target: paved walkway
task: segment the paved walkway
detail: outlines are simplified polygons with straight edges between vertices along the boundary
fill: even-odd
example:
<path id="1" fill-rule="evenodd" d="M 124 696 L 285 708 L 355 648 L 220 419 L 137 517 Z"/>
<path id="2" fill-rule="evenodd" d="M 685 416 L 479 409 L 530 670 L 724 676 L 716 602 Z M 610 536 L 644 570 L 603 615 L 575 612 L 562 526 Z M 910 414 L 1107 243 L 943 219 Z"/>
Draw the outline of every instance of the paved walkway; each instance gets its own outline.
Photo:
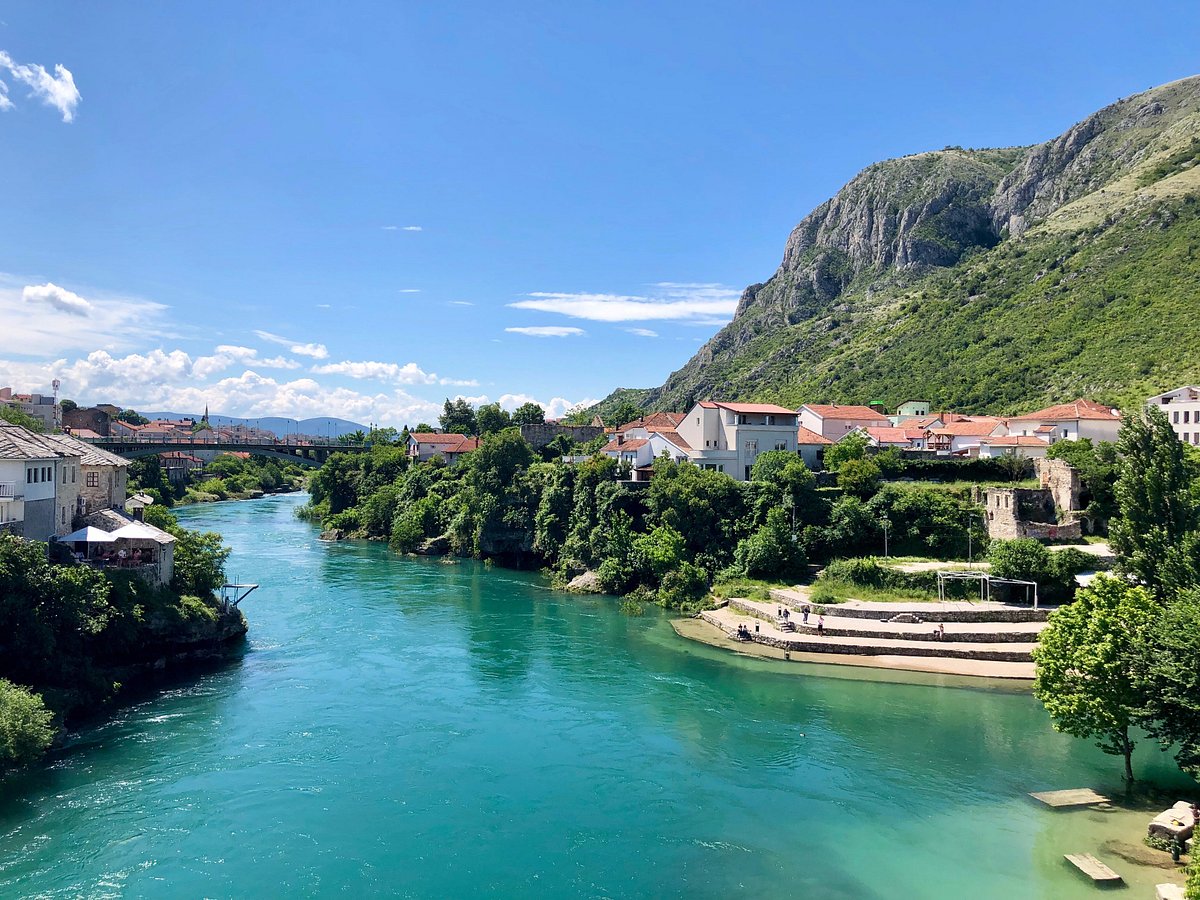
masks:
<path id="1" fill-rule="evenodd" d="M 915 612 L 923 617 L 936 618 L 937 612 L 952 611 L 1002 611 L 1014 609 L 1012 605 L 993 601 L 961 601 L 957 600 L 885 602 L 853 600 L 848 600 L 825 608 L 857 609 L 896 614 L 906 612 Z M 772 589 L 772 597 L 781 602 L 813 605 L 810 595 L 811 587 L 795 587 L 788 589 Z"/>

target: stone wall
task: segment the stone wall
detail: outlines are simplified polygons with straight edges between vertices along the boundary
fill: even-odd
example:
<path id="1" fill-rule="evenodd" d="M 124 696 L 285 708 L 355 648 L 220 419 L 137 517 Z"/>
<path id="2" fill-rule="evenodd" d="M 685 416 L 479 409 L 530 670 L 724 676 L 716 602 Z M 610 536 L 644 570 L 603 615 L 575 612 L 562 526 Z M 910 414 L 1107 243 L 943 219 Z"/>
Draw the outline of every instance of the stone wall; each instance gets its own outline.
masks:
<path id="1" fill-rule="evenodd" d="M 1071 509 L 1062 510 L 1070 517 L 1065 521 L 1058 521 L 1059 509 L 1056 505 L 1053 491 L 1049 488 L 1028 489 L 1024 488 L 990 488 L 985 493 L 985 505 L 988 536 L 993 539 L 1012 539 L 1016 538 L 1057 539 L 1080 538 L 1082 534 L 1080 523 Z"/>
<path id="2" fill-rule="evenodd" d="M 106 412 L 96 408 L 78 408 L 62 412 L 62 422 L 65 429 L 88 429 L 104 436 L 110 436 L 111 416 Z"/>
<path id="3" fill-rule="evenodd" d="M 521 436 L 535 449 L 541 449 L 561 435 L 566 434 L 577 443 L 584 444 L 593 440 L 604 433 L 604 428 L 600 426 L 575 426 L 541 424 L 537 425 L 520 425 Z"/>
<path id="4" fill-rule="evenodd" d="M 1048 490 L 1055 508 L 1064 513 L 1078 511 L 1080 507 L 1081 481 L 1077 470 L 1064 460 L 1041 458 L 1034 460 L 1035 472 L 1042 488 Z"/>

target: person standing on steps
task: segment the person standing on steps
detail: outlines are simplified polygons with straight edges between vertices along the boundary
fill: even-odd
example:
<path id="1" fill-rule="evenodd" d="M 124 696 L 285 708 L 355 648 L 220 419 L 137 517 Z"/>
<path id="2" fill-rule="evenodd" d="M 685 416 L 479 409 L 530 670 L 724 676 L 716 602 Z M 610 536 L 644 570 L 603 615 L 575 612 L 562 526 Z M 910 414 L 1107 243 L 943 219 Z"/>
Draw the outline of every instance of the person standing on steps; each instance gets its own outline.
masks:
<path id="1" fill-rule="evenodd" d="M 809 605 L 804 605 L 801 610 L 802 620 L 802 624 L 807 625 L 809 616 Z"/>
<path id="2" fill-rule="evenodd" d="M 824 636 L 824 615 L 818 617 L 817 630 L 817 635 Z"/>

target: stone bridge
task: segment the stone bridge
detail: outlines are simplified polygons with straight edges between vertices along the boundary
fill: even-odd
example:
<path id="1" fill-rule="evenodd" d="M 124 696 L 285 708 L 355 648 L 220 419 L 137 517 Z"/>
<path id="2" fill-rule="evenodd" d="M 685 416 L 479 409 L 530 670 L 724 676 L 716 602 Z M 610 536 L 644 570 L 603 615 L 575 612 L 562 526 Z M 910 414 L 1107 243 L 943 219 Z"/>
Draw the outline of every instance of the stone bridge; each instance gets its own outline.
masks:
<path id="1" fill-rule="evenodd" d="M 371 449 L 369 444 L 336 443 L 298 444 L 276 441 L 194 441 L 178 438 L 164 438 L 160 440 L 136 440 L 113 437 L 92 438 L 87 442 L 127 459 L 134 459 L 177 451 L 192 454 L 203 451 L 242 452 L 259 456 L 275 458 L 313 468 L 320 467 L 331 454 L 339 452 L 361 453 Z"/>

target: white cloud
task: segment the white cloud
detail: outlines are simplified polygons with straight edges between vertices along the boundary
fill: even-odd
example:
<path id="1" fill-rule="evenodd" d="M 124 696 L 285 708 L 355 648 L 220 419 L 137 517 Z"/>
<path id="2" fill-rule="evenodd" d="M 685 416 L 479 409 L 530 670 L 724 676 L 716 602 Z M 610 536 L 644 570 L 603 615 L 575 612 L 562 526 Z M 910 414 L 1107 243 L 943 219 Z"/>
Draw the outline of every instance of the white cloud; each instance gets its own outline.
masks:
<path id="1" fill-rule="evenodd" d="M 30 95 L 55 108 L 61 113 L 64 122 L 72 122 L 75 109 L 82 97 L 75 85 L 72 73 L 62 65 L 56 63 L 53 76 L 41 65 L 16 63 L 7 52 L 0 51 L 0 68 L 8 71 L 10 75 L 30 88 Z M 0 95 L 4 99 L 0 104 L 0 109 L 11 109 L 14 105 L 8 95 L 7 84 Z"/>
<path id="2" fill-rule="evenodd" d="M 475 305 L 474 303 L 467 301 L 456 300 L 454 301 L 448 301 L 447 305 L 463 307 L 470 307 Z"/>
<path id="3" fill-rule="evenodd" d="M 422 289 L 408 288 L 398 290 L 398 293 L 405 294 L 410 294 L 417 293 L 421 292 Z"/>
<path id="4" fill-rule="evenodd" d="M 373 394 L 323 386 L 310 377 L 281 382 L 250 369 L 210 384 L 198 384 L 193 361 L 184 351 L 159 349 L 118 358 L 100 350 L 70 364 L 66 359 L 37 363 L 21 363 L 0 359 L 0 383 L 11 384 L 20 390 L 46 390 L 53 377 L 62 379 L 62 394 L 82 403 L 109 402 L 140 409 L 168 409 L 197 413 L 207 405 L 213 413 L 249 417 L 334 415 L 361 422 L 375 421 L 398 426 L 436 419 L 442 405 L 412 396 L 399 389 Z"/>
<path id="5" fill-rule="evenodd" d="M 316 374 L 334 374 L 356 379 L 368 379 L 391 382 L 399 384 L 435 384 L 438 380 L 436 375 L 425 372 L 418 367 L 416 363 L 410 362 L 403 365 L 392 363 L 369 361 L 345 361 L 314 366 L 311 371 Z"/>
<path id="6" fill-rule="evenodd" d="M 530 326 L 526 327 L 511 327 L 505 328 L 506 332 L 538 337 L 567 337 L 584 335 L 585 331 L 579 328 L 562 326 Z"/>
<path id="7" fill-rule="evenodd" d="M 92 304 L 77 294 L 56 285 L 51 282 L 41 285 L 28 285 L 23 288 L 22 297 L 26 303 L 41 303 L 68 314 L 87 317 L 92 309 Z"/>
<path id="8" fill-rule="evenodd" d="M 197 378 L 206 379 L 211 375 L 224 371 L 235 364 L 246 365 L 253 365 L 259 368 L 278 369 L 298 369 L 302 365 L 298 362 L 281 356 L 264 359 L 258 357 L 258 351 L 252 348 L 232 345 L 218 345 L 211 356 L 199 357 L 193 361 L 192 372 Z"/>
<path id="9" fill-rule="evenodd" d="M 8 96 L 8 88 L 6 83 L 0 81 L 0 111 L 6 111 L 14 108 L 15 105 Z"/>
<path id="10" fill-rule="evenodd" d="M 119 351 L 174 335 L 162 316 L 168 307 L 143 299 L 90 290 L 85 291 L 87 298 L 49 282 L 31 286 L 26 279 L 0 273 L 0 350 L 12 355 L 49 357 L 55 355 L 99 349 Z"/>
<path id="11" fill-rule="evenodd" d="M 398 229 L 398 226 L 394 225 L 385 225 L 381 226 L 382 230 L 389 231 L 394 231 Z"/>
<path id="12" fill-rule="evenodd" d="M 300 343 L 288 338 L 260 330 L 255 330 L 254 334 L 261 339 L 288 347 L 291 353 L 316 359 L 324 359 L 328 357 L 328 351 L 325 345 L 317 343 Z"/>
<path id="13" fill-rule="evenodd" d="M 740 295 L 737 290 L 718 284 L 660 282 L 652 286 L 657 290 L 649 296 L 585 293 L 537 292 L 527 295 L 531 298 L 509 304 L 513 308 L 536 310 L 601 322 L 626 322 L 664 320 L 676 321 L 703 320 L 723 323 L 733 316 Z"/>
<path id="14" fill-rule="evenodd" d="M 361 380 L 374 380 L 387 383 L 410 385 L 425 384 L 430 385 L 435 384 L 455 386 L 478 386 L 478 381 L 471 379 L 456 379 L 440 377 L 434 373 L 425 372 L 414 361 L 405 364 L 371 361 L 344 361 L 315 366 L 310 370 L 315 374 L 325 374 L 338 375 Z"/>
<path id="15" fill-rule="evenodd" d="M 418 225 L 410 225 L 404 226 L 401 230 L 408 232 L 419 232 L 423 231 L 423 227 Z"/>
<path id="16" fill-rule="evenodd" d="M 654 338 L 658 337 L 658 333 L 650 329 L 635 327 L 622 329 L 633 335 L 648 338 Z"/>

